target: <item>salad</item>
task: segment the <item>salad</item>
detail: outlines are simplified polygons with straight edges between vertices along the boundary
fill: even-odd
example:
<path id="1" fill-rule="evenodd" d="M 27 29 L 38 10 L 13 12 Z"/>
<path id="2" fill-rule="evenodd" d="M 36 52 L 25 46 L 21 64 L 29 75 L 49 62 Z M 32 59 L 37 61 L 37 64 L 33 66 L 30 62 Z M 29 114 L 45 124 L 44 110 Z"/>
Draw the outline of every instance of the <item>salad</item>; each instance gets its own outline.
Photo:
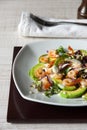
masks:
<path id="1" fill-rule="evenodd" d="M 62 46 L 61 46 L 56 49 L 50 50 L 48 51 L 44 54 L 39 57 L 38 60 L 37 64 L 30 69 L 29 71 L 29 75 L 33 81 L 32 85 L 30 85 L 39 91 L 39 92 L 43 92 L 46 96 L 50 97 L 55 94 L 57 94 L 62 97 L 65 98 L 76 98 L 81 97 L 87 100 L 87 50 L 76 50 L 74 49 L 70 46 L 66 47 L 68 48 L 66 49 Z"/>

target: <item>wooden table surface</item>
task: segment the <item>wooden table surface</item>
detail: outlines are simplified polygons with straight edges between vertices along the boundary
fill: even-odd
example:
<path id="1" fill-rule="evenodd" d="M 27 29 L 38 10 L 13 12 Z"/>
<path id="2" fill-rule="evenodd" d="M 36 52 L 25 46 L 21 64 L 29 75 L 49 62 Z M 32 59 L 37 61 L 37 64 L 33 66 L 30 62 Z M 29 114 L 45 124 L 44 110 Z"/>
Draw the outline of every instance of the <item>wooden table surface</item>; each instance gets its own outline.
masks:
<path id="1" fill-rule="evenodd" d="M 70 128 L 73 130 L 87 130 L 87 124 L 85 123 L 77 123 L 79 124 L 73 123 L 68 123 L 70 124 L 64 123 L 57 123 L 49 124 L 51 123 L 42 124 L 36 123 L 38 124 L 28 124 L 30 123 L 24 124 L 17 124 L 7 123 L 6 119 L 7 113 L 8 99 L 9 95 L 9 91 L 11 68 L 12 59 L 13 49 L 14 46 L 23 46 L 28 43 L 36 41 L 45 40 L 47 39 L 42 38 L 26 38 L 18 36 L 17 27 L 20 20 L 20 16 L 23 10 L 24 11 L 31 12 L 41 16 L 68 19 L 73 19 L 77 18 L 77 9 L 81 2 L 81 0 L 72 1 L 72 0 L 29 0 L 0 0 L 0 130 L 54 130 L 52 129 L 58 130 L 56 129 L 63 130 L 70 130 Z"/>

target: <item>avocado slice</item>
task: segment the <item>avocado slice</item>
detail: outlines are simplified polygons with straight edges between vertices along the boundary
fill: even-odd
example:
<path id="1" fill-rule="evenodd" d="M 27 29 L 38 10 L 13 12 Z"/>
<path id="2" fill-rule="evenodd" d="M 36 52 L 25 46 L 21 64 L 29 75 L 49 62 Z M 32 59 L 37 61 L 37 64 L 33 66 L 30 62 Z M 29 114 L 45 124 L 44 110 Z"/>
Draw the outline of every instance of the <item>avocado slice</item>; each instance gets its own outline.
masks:
<path id="1" fill-rule="evenodd" d="M 85 56 L 87 55 L 87 50 L 81 50 L 81 51 L 84 57 Z"/>
<path id="2" fill-rule="evenodd" d="M 63 90 L 70 91 L 76 90 L 77 87 L 75 86 L 64 86 Z"/>
<path id="3" fill-rule="evenodd" d="M 82 86 L 79 87 L 79 88 L 73 91 L 69 91 L 63 90 L 60 92 L 60 96 L 66 98 L 75 98 L 79 97 L 83 95 L 87 89 L 86 87 Z"/>
<path id="4" fill-rule="evenodd" d="M 36 73 L 40 68 L 41 70 L 44 66 L 44 64 L 43 63 L 39 63 L 37 64 L 29 70 L 29 75 L 34 81 L 38 81 L 39 80 L 37 76 L 36 77 Z"/>
<path id="5" fill-rule="evenodd" d="M 87 101 L 87 91 L 82 97 L 83 99 Z"/>
<path id="6" fill-rule="evenodd" d="M 60 88 L 61 89 L 65 88 L 64 87 L 64 85 L 62 85 L 62 80 L 60 79 L 53 78 L 52 80 L 54 84 Z"/>

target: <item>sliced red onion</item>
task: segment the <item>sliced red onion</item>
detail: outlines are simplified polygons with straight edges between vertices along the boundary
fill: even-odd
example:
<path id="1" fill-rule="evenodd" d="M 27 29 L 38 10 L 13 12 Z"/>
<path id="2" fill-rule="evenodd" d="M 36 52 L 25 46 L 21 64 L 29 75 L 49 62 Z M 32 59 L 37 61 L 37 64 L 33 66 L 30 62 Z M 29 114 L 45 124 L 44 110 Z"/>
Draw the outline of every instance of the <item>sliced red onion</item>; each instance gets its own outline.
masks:
<path id="1" fill-rule="evenodd" d="M 53 81 L 51 80 L 50 76 L 47 76 L 47 78 L 50 84 L 53 85 Z"/>
<path id="2" fill-rule="evenodd" d="M 61 71 L 65 69 L 71 65 L 71 63 L 70 62 L 66 62 L 64 63 L 59 65 L 59 71 Z"/>

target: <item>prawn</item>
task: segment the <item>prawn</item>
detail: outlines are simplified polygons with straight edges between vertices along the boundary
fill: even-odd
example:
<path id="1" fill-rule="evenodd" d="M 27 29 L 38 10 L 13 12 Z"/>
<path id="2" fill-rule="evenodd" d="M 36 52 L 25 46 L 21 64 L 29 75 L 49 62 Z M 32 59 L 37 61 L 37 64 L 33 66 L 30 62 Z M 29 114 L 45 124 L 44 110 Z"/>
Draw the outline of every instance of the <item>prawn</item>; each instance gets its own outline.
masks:
<path id="1" fill-rule="evenodd" d="M 51 58 L 57 57 L 56 51 L 54 50 L 50 50 L 48 53 L 48 57 L 53 57 Z"/>
<path id="2" fill-rule="evenodd" d="M 62 83 L 63 83 L 64 86 L 71 86 L 75 84 L 71 81 L 73 80 L 69 78 L 65 78 L 67 79 L 64 79 Z"/>
<path id="3" fill-rule="evenodd" d="M 82 79 L 80 83 L 81 85 L 87 87 L 87 79 Z"/>
<path id="4" fill-rule="evenodd" d="M 77 84 L 82 80 L 80 78 L 76 79 L 73 79 L 67 78 L 65 79 L 64 79 L 62 83 L 63 83 L 64 86 L 72 86 Z"/>
<path id="5" fill-rule="evenodd" d="M 72 47 L 70 46 L 68 46 L 69 55 L 70 54 L 72 54 L 73 56 L 74 52 L 74 51 Z"/>
<path id="6" fill-rule="evenodd" d="M 47 77 L 45 77 L 41 79 L 42 85 L 42 89 L 44 90 L 48 90 L 50 88 L 51 84 L 48 80 Z"/>
<path id="7" fill-rule="evenodd" d="M 35 73 L 35 77 L 39 78 L 40 79 L 45 76 L 46 72 L 41 68 L 39 68 Z"/>
<path id="8" fill-rule="evenodd" d="M 76 76 L 78 72 L 75 68 L 74 70 L 72 70 L 67 73 L 67 77 L 72 78 L 76 78 Z"/>

